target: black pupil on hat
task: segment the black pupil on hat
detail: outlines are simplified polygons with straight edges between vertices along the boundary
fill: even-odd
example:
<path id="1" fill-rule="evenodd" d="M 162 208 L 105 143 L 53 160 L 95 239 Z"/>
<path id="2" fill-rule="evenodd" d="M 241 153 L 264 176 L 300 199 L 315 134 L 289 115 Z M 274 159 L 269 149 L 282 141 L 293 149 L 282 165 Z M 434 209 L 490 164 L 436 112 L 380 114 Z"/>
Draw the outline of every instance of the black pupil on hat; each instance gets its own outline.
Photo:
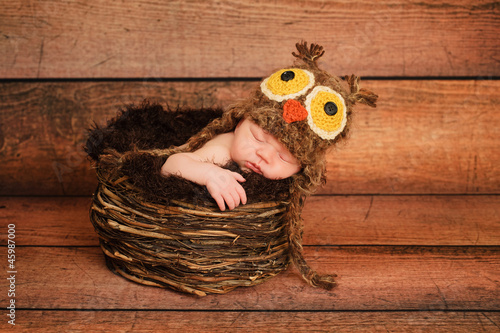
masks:
<path id="1" fill-rule="evenodd" d="M 281 76 L 281 80 L 285 81 L 286 82 L 292 80 L 295 76 L 294 72 L 292 71 L 287 71 L 283 72 Z"/>
<path id="2" fill-rule="evenodd" d="M 326 114 L 330 116 L 334 116 L 337 113 L 338 109 L 335 103 L 331 102 L 327 102 L 324 107 L 324 110 Z"/>

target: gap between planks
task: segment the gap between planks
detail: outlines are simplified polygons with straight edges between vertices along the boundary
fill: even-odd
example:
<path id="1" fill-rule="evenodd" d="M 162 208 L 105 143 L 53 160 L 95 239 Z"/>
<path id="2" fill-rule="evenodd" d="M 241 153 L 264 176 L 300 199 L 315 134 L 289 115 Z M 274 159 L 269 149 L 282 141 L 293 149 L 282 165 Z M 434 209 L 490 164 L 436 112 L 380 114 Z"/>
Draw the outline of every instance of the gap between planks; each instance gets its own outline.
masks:
<path id="1" fill-rule="evenodd" d="M 309 332 L 313 330 L 318 331 L 353 332 L 421 331 L 444 332 L 498 332 L 499 312 L 436 312 L 428 311 L 406 312 L 306 312 L 271 312 L 225 311 L 221 312 L 187 311 L 84 311 L 36 310 L 28 312 L 20 310 L 16 331 L 28 332 L 49 327 L 53 330 L 70 331 L 76 330 L 109 332 L 114 331 L 128 331 L 133 327 L 135 332 L 140 331 L 158 331 L 173 330 L 185 332 L 219 332 L 226 329 L 232 332 Z"/>

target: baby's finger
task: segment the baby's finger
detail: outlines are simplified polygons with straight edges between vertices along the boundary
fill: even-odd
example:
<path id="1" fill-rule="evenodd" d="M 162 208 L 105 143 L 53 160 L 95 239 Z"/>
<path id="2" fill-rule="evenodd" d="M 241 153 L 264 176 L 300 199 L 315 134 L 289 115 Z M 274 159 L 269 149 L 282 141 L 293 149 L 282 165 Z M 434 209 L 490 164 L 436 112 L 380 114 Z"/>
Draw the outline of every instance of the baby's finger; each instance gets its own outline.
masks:
<path id="1" fill-rule="evenodd" d="M 217 204 L 220 210 L 223 211 L 225 210 L 225 203 L 224 198 L 220 195 L 216 196 L 213 196 L 213 197 Z"/>
<path id="2" fill-rule="evenodd" d="M 227 206 L 229 210 L 230 210 L 234 209 L 237 204 L 235 203 L 235 199 L 233 197 L 231 193 L 224 193 L 223 196 Z"/>
<path id="3" fill-rule="evenodd" d="M 247 198 L 246 193 L 242 186 L 238 184 L 239 185 L 236 189 L 238 196 L 239 194 L 239 199 L 240 199 L 242 204 L 246 204 L 247 202 Z"/>
<path id="4" fill-rule="evenodd" d="M 232 172 L 233 175 L 235 179 L 239 182 L 245 182 L 246 180 L 242 175 L 236 172 Z"/>
<path id="5" fill-rule="evenodd" d="M 233 200 L 234 206 L 234 208 L 238 206 L 239 206 L 240 202 L 241 202 L 241 198 L 237 188 L 234 189 L 234 190 L 230 192 L 230 194 Z"/>

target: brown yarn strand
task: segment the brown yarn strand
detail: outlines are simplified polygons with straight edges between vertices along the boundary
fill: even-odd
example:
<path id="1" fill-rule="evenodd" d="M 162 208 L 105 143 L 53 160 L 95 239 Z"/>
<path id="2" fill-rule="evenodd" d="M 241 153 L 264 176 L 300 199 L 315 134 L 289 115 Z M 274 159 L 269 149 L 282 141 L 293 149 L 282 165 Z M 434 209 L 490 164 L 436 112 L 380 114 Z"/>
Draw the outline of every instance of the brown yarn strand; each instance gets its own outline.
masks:
<path id="1" fill-rule="evenodd" d="M 299 54 L 292 52 L 292 55 L 297 58 L 300 59 L 310 65 L 317 67 L 316 61 L 325 53 L 322 46 L 312 43 L 308 49 L 307 42 L 303 41 L 299 43 L 296 43 L 296 47 Z"/>
<path id="2" fill-rule="evenodd" d="M 376 107 L 376 102 L 379 96 L 369 90 L 360 87 L 360 78 L 354 75 L 346 75 L 345 78 L 346 81 L 349 85 L 351 93 L 348 97 L 348 100 L 353 104 L 358 103 L 365 104 L 371 107 Z"/>
<path id="3" fill-rule="evenodd" d="M 304 197 L 297 192 L 292 194 L 291 203 L 287 214 L 288 228 L 288 238 L 289 242 L 291 259 L 301 274 L 304 280 L 313 287 L 319 287 L 323 289 L 330 290 L 336 286 L 334 278 L 337 275 L 321 275 L 309 267 L 303 256 L 302 237 L 302 221 L 300 215 L 304 202 Z"/>

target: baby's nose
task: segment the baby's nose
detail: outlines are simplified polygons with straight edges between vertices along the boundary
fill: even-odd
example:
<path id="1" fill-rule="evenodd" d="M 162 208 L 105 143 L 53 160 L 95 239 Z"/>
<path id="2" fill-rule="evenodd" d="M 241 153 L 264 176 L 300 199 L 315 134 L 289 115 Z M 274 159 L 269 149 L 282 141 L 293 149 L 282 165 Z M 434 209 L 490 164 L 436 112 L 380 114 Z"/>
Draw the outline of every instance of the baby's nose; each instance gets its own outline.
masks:
<path id="1" fill-rule="evenodd" d="M 266 145 L 259 147 L 259 149 L 257 151 L 257 155 L 265 161 L 268 163 L 272 155 L 272 151 L 271 147 L 270 147 Z"/>

